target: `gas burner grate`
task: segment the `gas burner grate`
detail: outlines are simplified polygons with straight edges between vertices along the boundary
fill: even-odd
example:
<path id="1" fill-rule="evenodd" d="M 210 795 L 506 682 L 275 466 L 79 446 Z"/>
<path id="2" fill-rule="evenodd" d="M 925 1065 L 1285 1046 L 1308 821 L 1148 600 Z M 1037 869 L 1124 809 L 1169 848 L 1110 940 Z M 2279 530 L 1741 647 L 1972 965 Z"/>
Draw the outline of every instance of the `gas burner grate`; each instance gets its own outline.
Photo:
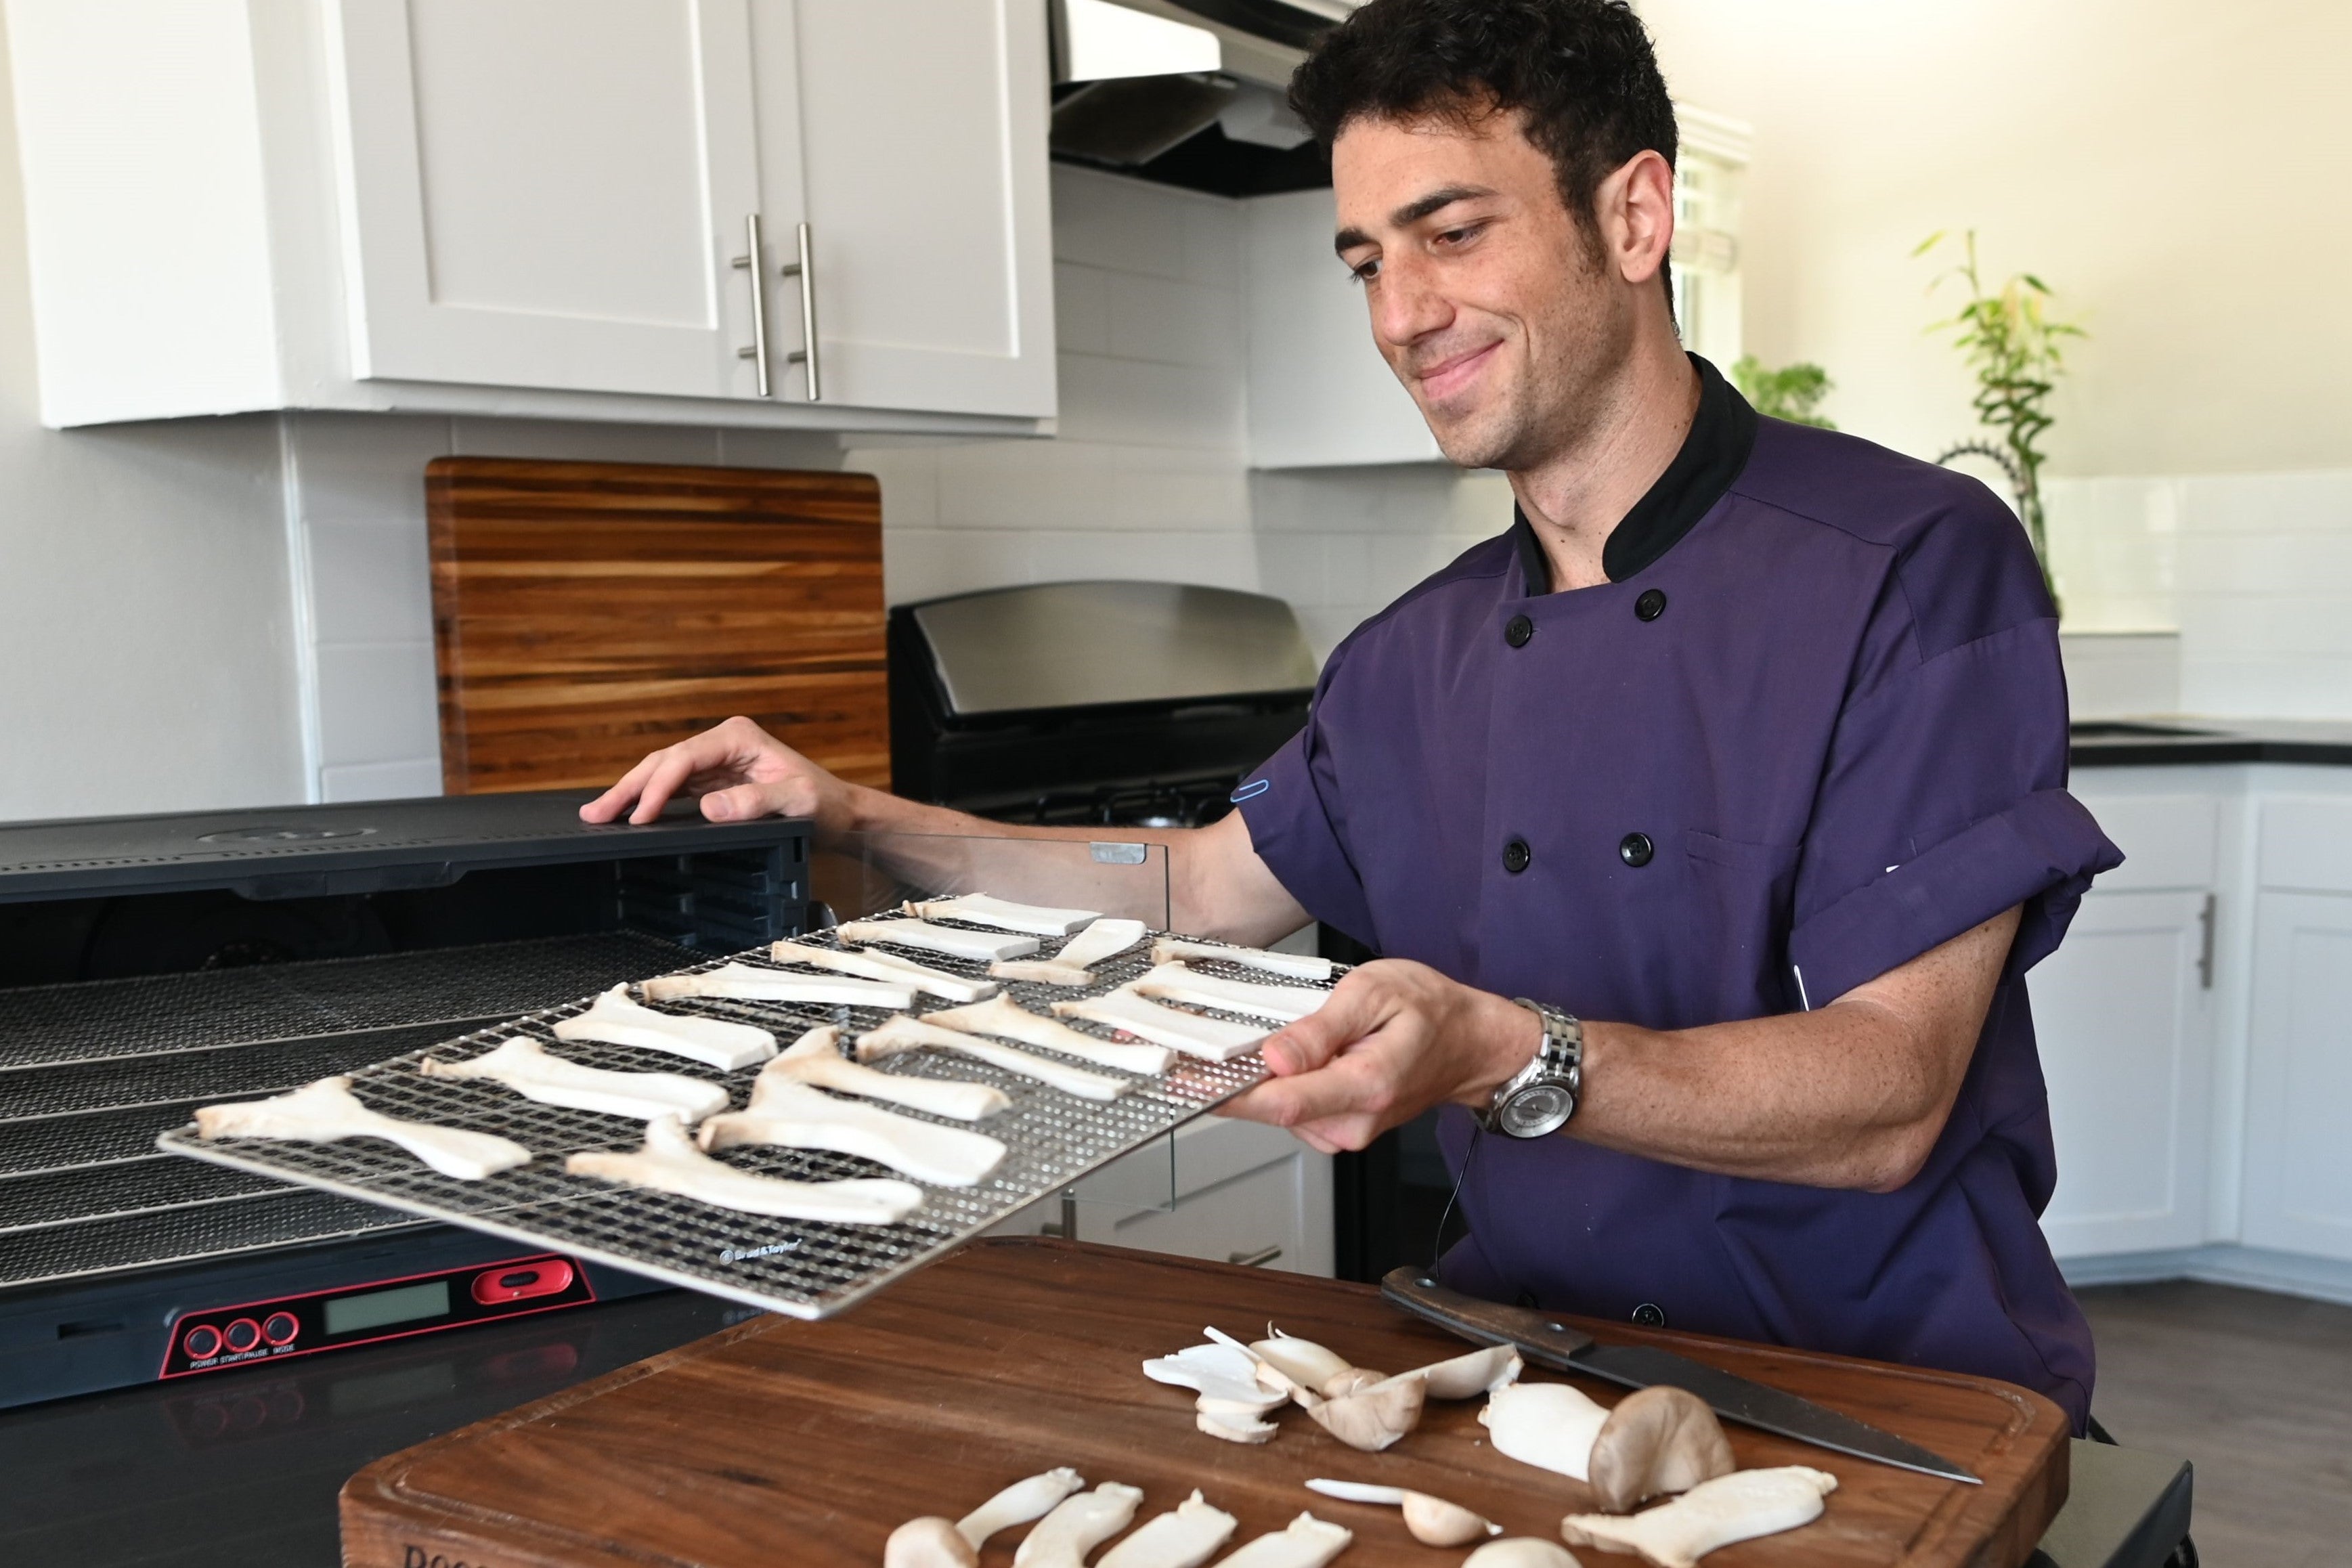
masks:
<path id="1" fill-rule="evenodd" d="M 562 1157 L 572 1151 L 637 1149 L 642 1131 L 635 1121 L 536 1104 L 488 1081 L 427 1078 L 414 1069 L 424 1057 L 464 1060 L 519 1034 L 584 1065 L 632 1071 L 692 1071 L 727 1082 L 737 1108 L 745 1103 L 757 1067 L 720 1076 L 659 1051 L 553 1039 L 552 1025 L 588 1007 L 587 999 L 368 1067 L 352 1075 L 355 1093 L 382 1112 L 498 1134 L 531 1149 L 532 1163 L 473 1184 L 440 1176 L 386 1142 L 361 1140 L 319 1145 L 235 1140 L 206 1143 L 187 1128 L 163 1134 L 163 1149 L 486 1231 L 805 1319 L 839 1310 L 1024 1207 L 1203 1113 L 1265 1076 L 1255 1056 L 1222 1064 L 1181 1056 L 1158 1077 L 1136 1077 L 1129 1093 L 1108 1103 L 1081 1100 L 970 1058 L 918 1050 L 878 1063 L 884 1072 L 992 1083 L 1013 1104 L 981 1125 L 1010 1151 L 996 1173 L 972 1188 L 927 1186 L 924 1206 L 896 1226 L 851 1226 L 767 1218 L 563 1173 Z M 805 1029 L 847 1017 L 849 1033 L 874 1027 L 889 1015 L 883 1010 L 698 999 L 663 1005 L 761 1026 L 787 1045 Z M 744 1170 L 803 1181 L 896 1173 L 852 1155 L 755 1147 L 726 1151 L 723 1160 Z M 1052 1000 L 1104 993 L 1150 967 L 1148 942 L 1095 967 L 1096 984 L 1084 991 L 1018 982 L 1005 987 L 1016 1001 L 1044 1013 Z M 946 971 L 983 978 L 986 965 L 907 949 L 907 955 Z M 761 949 L 731 960 L 772 968 Z M 918 1014 L 953 1005 L 921 997 Z M 1074 1026 L 1108 1039 L 1109 1029 L 1080 1022 Z"/>

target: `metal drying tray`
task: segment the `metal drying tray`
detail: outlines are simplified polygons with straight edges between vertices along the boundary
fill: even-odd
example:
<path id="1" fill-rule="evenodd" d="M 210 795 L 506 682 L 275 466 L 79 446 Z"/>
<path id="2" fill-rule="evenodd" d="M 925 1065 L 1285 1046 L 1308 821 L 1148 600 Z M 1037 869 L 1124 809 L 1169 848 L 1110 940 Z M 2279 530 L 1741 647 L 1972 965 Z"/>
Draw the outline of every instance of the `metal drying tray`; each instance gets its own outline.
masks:
<path id="1" fill-rule="evenodd" d="M 1108 1103 L 1081 1100 L 970 1058 L 919 1049 L 878 1063 L 884 1072 L 994 1083 L 1013 1103 L 981 1126 L 1010 1149 L 992 1176 L 970 1189 L 924 1184 L 927 1202 L 905 1221 L 887 1227 L 839 1225 L 751 1215 L 686 1198 L 565 1173 L 563 1156 L 583 1150 L 635 1151 L 642 1143 L 638 1122 L 536 1103 L 491 1082 L 428 1077 L 414 1070 L 422 1058 L 467 1059 L 516 1035 L 531 1037 L 583 1065 L 619 1070 L 714 1073 L 651 1049 L 554 1039 L 552 1025 L 588 1008 L 592 996 L 352 1071 L 354 1093 L 383 1113 L 497 1134 L 531 1149 L 531 1163 L 475 1183 L 444 1177 L 380 1139 L 314 1144 L 252 1140 L 202 1141 L 190 1124 L 158 1136 L 163 1151 L 267 1175 L 568 1254 L 802 1319 L 821 1319 L 845 1309 L 1034 1202 L 1204 1113 L 1266 1076 L 1256 1056 L 1220 1063 L 1181 1055 L 1158 1077 L 1118 1074 L 1096 1064 L 1076 1064 L 1136 1081 L 1130 1092 Z M 878 1026 L 887 1010 L 697 998 L 661 1005 L 768 1027 L 784 1046 L 810 1027 L 847 1018 L 846 1034 Z M 719 1156 L 740 1169 L 808 1182 L 895 1173 L 856 1156 L 748 1146 Z M 1094 969 L 1097 984 L 1084 990 L 1015 981 L 1003 988 L 1030 1010 L 1049 1014 L 1051 1001 L 1103 994 L 1150 968 L 1150 938 Z M 985 964 L 905 948 L 905 955 L 950 973 L 985 979 Z M 759 1068 L 719 1075 L 740 1110 Z M 760 948 L 677 972 L 698 973 L 731 961 L 777 968 Z M 1268 978 L 1239 967 L 1209 963 L 1234 978 Z M 917 1015 L 955 1005 L 920 995 Z M 1072 1020 L 1073 1026 L 1109 1038 L 1106 1027 Z M 805 941 L 841 945 L 825 932 Z M 896 1113 L 942 1121 L 895 1105 Z"/>

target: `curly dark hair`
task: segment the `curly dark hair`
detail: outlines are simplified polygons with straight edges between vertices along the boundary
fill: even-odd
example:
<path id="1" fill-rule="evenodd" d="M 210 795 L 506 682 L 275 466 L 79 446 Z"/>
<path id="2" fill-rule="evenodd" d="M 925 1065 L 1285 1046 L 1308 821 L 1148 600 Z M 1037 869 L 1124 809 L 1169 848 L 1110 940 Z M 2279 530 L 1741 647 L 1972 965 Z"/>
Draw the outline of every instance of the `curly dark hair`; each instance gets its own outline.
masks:
<path id="1" fill-rule="evenodd" d="M 1596 246 L 1595 194 L 1606 176 L 1643 150 L 1655 150 L 1672 167 L 1678 151 L 1673 106 L 1646 29 L 1625 0 L 1370 0 L 1326 37 L 1291 79 L 1290 107 L 1327 149 L 1349 121 L 1363 117 L 1402 121 L 1433 115 L 1466 121 L 1497 110 L 1517 112 L 1528 138 L 1553 161 L 1565 205 Z"/>

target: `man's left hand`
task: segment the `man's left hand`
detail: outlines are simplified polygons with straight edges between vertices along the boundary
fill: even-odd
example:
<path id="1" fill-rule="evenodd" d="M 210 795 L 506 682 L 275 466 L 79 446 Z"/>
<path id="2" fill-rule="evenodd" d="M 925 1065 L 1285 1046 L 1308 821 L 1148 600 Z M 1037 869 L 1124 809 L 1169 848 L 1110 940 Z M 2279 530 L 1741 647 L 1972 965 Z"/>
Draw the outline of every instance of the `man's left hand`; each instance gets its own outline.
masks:
<path id="1" fill-rule="evenodd" d="M 1459 984 L 1425 965 L 1401 959 L 1367 963 L 1343 977 L 1321 1009 L 1269 1037 L 1261 1053 L 1274 1077 L 1220 1108 L 1223 1113 L 1287 1128 L 1315 1149 L 1327 1153 L 1364 1148 L 1381 1133 L 1446 1101 L 1484 1108 L 1498 1087 L 1531 1061 L 1541 1041 L 1541 1021 L 1508 999 Z"/>

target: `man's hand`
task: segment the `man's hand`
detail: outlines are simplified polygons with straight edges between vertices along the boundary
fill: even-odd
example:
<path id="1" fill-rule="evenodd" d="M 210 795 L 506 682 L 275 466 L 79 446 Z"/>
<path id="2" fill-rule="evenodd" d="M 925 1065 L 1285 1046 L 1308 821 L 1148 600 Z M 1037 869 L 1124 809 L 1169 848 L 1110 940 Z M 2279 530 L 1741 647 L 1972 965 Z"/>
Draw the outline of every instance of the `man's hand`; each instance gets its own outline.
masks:
<path id="1" fill-rule="evenodd" d="M 852 826 L 855 788 L 771 736 L 749 719 L 739 716 L 683 742 L 649 754 L 600 797 L 580 807 L 581 818 L 591 823 L 611 822 L 628 813 L 630 822 L 642 825 L 656 820 L 669 799 L 679 794 L 700 798 L 702 816 L 714 822 L 738 821 L 772 815 L 810 818 L 825 828 L 846 829 Z"/>
<path id="2" fill-rule="evenodd" d="M 1226 1104 L 1223 1113 L 1283 1126 L 1322 1152 L 1363 1149 L 1381 1133 L 1442 1102 L 1485 1107 L 1496 1089 L 1532 1060 L 1541 1040 L 1541 1024 L 1533 1013 L 1507 999 L 1461 984 L 1418 963 L 1390 959 L 1366 964 L 1343 977 L 1321 1009 L 1270 1037 L 1261 1054 L 1275 1077 Z"/>

